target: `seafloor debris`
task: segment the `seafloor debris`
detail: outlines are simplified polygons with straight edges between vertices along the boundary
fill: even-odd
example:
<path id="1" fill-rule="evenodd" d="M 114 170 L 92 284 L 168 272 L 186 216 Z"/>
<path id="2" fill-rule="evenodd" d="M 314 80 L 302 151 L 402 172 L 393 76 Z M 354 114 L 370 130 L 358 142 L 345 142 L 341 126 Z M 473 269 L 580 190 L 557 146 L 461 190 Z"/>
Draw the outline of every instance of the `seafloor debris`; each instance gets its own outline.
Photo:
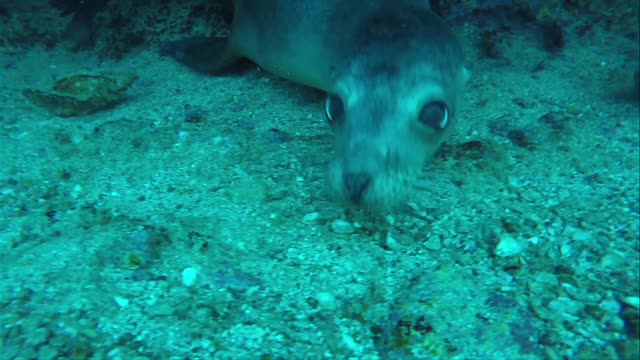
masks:
<path id="1" fill-rule="evenodd" d="M 96 75 L 80 74 L 63 78 L 56 83 L 51 91 L 45 91 L 29 89 L 24 89 L 23 94 L 30 102 L 47 110 L 56 115 L 63 117 L 77 116 L 91 113 L 114 106 L 123 99 L 127 90 L 139 76 L 132 74 L 100 74 Z"/>

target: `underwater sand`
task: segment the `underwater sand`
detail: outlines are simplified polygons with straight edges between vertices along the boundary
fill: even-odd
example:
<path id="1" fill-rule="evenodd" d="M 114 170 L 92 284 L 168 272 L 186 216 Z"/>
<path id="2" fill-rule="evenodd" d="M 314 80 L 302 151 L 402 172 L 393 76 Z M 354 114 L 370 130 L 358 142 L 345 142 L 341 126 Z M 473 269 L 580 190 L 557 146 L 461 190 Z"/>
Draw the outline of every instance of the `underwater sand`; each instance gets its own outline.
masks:
<path id="1" fill-rule="evenodd" d="M 323 95 L 289 83 L 256 69 L 235 76 L 209 77 L 194 73 L 148 46 L 118 61 L 98 59 L 91 51 L 72 52 L 61 46 L 47 50 L 39 46 L 19 54 L 1 55 L 0 119 L 0 358 L 5 359 L 404 359 L 541 359 L 550 358 L 617 359 L 630 355 L 638 345 L 639 239 L 639 120 L 637 103 L 613 96 L 624 86 L 626 54 L 620 49 L 638 49 L 614 34 L 604 33 L 588 39 L 572 39 L 558 54 L 548 54 L 525 34 L 514 34 L 501 60 L 481 59 L 470 44 L 466 44 L 473 74 L 456 130 L 438 155 L 425 166 L 425 175 L 408 206 L 402 206 L 384 221 L 346 210 L 330 198 L 326 182 L 327 165 L 332 157 L 333 138 L 325 120 Z M 74 73 L 135 72 L 139 77 L 122 104 L 93 114 L 67 118 L 55 117 L 21 97 L 23 88 L 49 88 L 55 80 Z"/>

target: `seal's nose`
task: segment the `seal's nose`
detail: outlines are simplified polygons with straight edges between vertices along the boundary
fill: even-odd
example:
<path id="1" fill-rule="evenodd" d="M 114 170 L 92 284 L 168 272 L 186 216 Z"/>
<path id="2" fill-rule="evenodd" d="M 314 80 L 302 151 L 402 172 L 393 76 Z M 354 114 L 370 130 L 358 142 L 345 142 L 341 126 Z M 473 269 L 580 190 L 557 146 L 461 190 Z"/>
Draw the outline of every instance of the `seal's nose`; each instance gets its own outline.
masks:
<path id="1" fill-rule="evenodd" d="M 349 173 L 345 174 L 344 179 L 349 198 L 353 201 L 357 203 L 361 200 L 363 194 L 371 184 L 372 177 L 368 174 L 363 172 L 359 172 L 357 173 Z"/>

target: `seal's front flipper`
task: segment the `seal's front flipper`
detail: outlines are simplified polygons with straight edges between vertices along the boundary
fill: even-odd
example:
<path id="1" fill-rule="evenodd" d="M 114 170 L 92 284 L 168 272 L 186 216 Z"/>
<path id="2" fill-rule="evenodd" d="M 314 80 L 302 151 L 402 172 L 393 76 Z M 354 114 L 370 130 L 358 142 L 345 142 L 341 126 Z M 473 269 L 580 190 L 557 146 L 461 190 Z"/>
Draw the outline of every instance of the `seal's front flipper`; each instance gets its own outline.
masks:
<path id="1" fill-rule="evenodd" d="M 229 42 L 227 38 L 206 37 L 197 37 L 180 40 L 164 42 L 160 44 L 160 54 L 164 56 L 170 56 L 196 71 L 211 74 L 216 74 L 233 70 L 234 65 L 239 64 L 241 57 L 229 46 Z"/>

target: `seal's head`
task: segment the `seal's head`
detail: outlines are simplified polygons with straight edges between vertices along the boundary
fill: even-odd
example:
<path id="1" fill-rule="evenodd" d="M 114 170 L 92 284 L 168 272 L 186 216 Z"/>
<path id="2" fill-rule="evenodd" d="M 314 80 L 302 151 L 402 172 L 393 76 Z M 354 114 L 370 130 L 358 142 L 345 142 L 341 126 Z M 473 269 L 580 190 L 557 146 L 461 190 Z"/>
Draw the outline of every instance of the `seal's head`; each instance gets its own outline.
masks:
<path id="1" fill-rule="evenodd" d="M 348 63 L 335 67 L 333 74 L 335 89 L 329 94 L 326 104 L 327 116 L 336 136 L 336 155 L 330 167 L 330 183 L 334 193 L 351 203 L 375 212 L 387 210 L 406 198 L 426 159 L 432 156 L 455 123 L 455 117 L 467 74 L 460 45 L 448 27 L 435 14 L 421 12 L 413 15 L 387 13 L 374 16 L 360 26 L 359 39 L 362 46 L 356 49 Z"/>

